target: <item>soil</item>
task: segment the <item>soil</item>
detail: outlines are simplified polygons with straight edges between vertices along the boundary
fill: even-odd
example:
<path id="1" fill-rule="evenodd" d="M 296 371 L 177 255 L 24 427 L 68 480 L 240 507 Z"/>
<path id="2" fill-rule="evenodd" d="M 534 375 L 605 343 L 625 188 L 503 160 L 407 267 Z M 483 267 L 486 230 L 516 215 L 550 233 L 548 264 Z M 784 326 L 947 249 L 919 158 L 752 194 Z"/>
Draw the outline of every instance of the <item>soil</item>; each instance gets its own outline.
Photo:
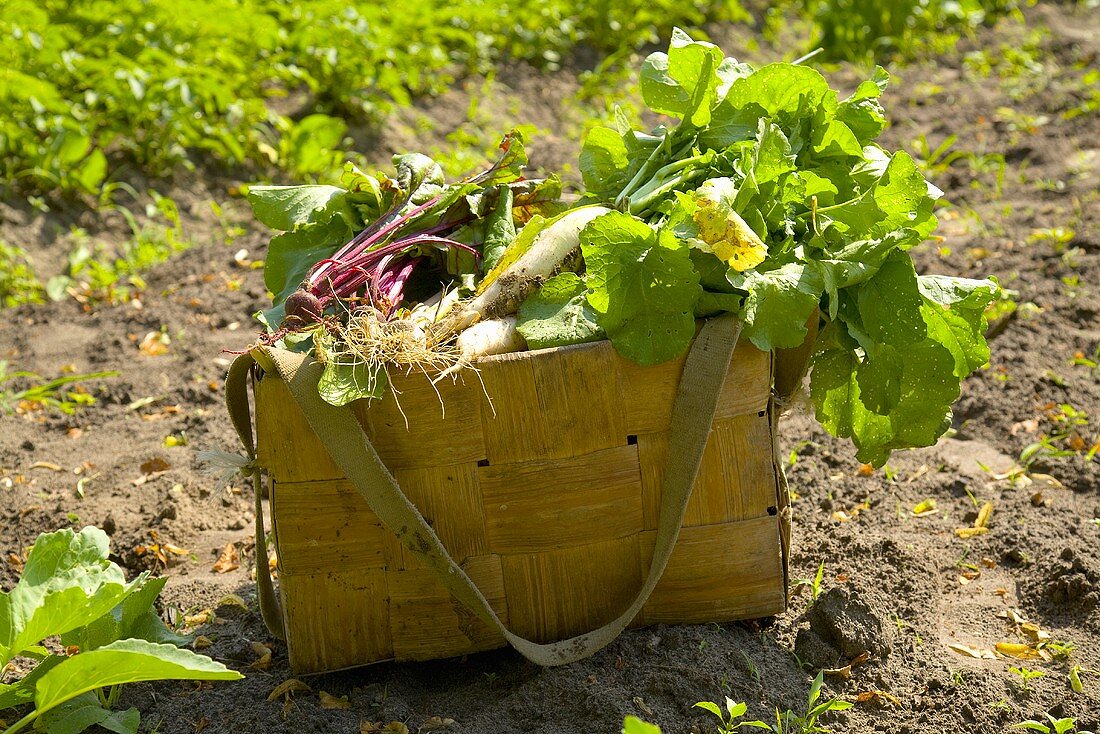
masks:
<path id="1" fill-rule="evenodd" d="M 21 555 L 41 531 L 95 523 L 111 534 L 116 561 L 133 573 L 150 568 L 170 576 L 161 611 L 172 622 L 212 609 L 213 617 L 196 630 L 214 642 L 205 652 L 246 674 L 243 682 L 209 686 L 175 682 L 127 687 L 122 702 L 142 711 L 142 731 L 181 733 L 359 732 L 364 722 L 404 722 L 410 731 L 499 732 L 618 732 L 624 715 L 636 714 L 674 733 L 713 731 L 714 720 L 693 703 L 728 696 L 747 703 L 750 718 L 774 719 L 774 710 L 803 707 L 815 669 L 852 667 L 849 677 L 828 675 L 825 694 L 858 702 L 822 722 L 839 732 L 1000 732 L 1029 717 L 1073 716 L 1084 730 L 1100 728 L 1100 464 L 1087 453 L 1100 437 L 1100 371 L 1089 363 L 1100 347 L 1100 150 L 1097 112 L 1065 118 L 1094 92 L 1082 78 L 1100 55 L 1100 15 L 1083 4 L 1042 3 L 927 61 L 901 68 L 885 100 L 894 120 L 884 144 L 909 149 L 921 135 L 934 147 L 955 134 L 954 151 L 972 152 L 933 174 L 951 206 L 941 214 L 941 240 L 914 253 L 920 270 L 978 277 L 993 273 L 1026 305 L 992 329 L 990 365 L 966 380 L 950 436 L 931 448 L 897 453 L 885 472 L 861 469 L 849 444 L 829 438 L 801 408 L 781 422 L 782 451 L 795 501 L 791 578 L 811 580 L 823 563 L 823 580 L 815 603 L 810 583 L 793 585 L 789 611 L 773 619 L 709 626 L 664 626 L 632 631 L 588 661 L 541 670 L 508 649 L 434 663 L 381 665 L 305 679 L 312 691 L 267 699 L 290 674 L 285 650 L 264 630 L 254 601 L 252 507 L 241 485 L 220 489 L 195 456 L 199 448 L 235 449 L 220 385 L 232 350 L 247 346 L 266 289 L 247 259 L 263 257 L 264 238 L 239 200 L 230 200 L 221 220 L 208 207 L 238 181 L 194 174 L 163 189 L 180 203 L 185 231 L 198 245 L 152 270 L 138 302 L 89 310 L 72 301 L 14 309 L 0 325 L 0 359 L 42 375 L 117 369 L 119 376 L 85 384 L 97 402 L 71 415 L 36 410 L 0 417 L 0 587 L 17 580 Z M 519 68 L 489 84 L 489 114 L 529 120 L 548 133 L 530 146 L 536 166 L 574 171 L 579 117 L 570 107 L 583 67 L 545 74 Z M 47 270 L 75 224 L 109 245 L 127 234 L 120 221 L 61 203 L 45 214 L 19 201 L 0 205 L 0 237 L 24 248 Z M 369 157 L 382 161 L 397 148 L 441 146 L 462 123 L 477 81 L 407 112 L 402 126 L 358 135 Z M 972 657 L 964 652 L 1019 640 L 1024 619 L 1073 648 L 1067 659 L 1025 661 Z M 1033 457 L 1026 473 L 1012 471 L 1027 446 L 1065 429 L 1071 410 L 1086 421 Z M 984 502 L 994 504 L 987 534 L 964 540 L 954 530 L 971 525 Z M 152 357 L 138 348 L 148 333 L 163 331 L 170 339 L 166 353 Z M 212 566 L 230 542 L 241 557 L 239 569 L 217 574 Z M 844 66 L 832 73 L 834 84 L 851 89 L 860 72 Z M 1084 693 L 1072 692 L 1066 675 L 1075 664 L 1083 670 Z M 347 697 L 348 708 L 323 708 L 320 692 Z M 1044 671 L 1024 688 L 1011 666 Z M 935 499 L 937 512 L 918 517 L 911 510 L 924 499 Z M 270 665 L 257 664 L 255 641 L 271 647 Z M 424 116 L 436 121 L 420 138 L 408 132 Z M 1031 69 L 1008 63 L 1020 51 L 1034 54 Z M 744 49 L 749 61 L 767 59 L 773 48 Z M 186 550 L 157 558 L 154 544 Z M 999 193 L 994 154 L 1006 162 Z M 168 436 L 185 437 L 187 446 L 166 446 Z M 995 66 L 989 77 L 979 71 L 983 57 Z M 1043 237 L 1058 226 L 1068 235 Z"/>

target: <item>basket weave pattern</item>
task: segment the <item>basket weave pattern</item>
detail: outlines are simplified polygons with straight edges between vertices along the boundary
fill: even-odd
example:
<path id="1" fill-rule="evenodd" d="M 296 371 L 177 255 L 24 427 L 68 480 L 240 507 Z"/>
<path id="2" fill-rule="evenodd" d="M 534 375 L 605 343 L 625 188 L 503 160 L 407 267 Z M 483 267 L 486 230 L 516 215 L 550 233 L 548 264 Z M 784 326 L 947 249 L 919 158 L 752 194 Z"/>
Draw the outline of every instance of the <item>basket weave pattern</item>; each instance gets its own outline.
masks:
<path id="1" fill-rule="evenodd" d="M 670 418 L 683 360 L 645 368 L 619 357 L 606 341 L 594 344 L 499 356 L 479 363 L 479 375 L 434 387 L 421 375 L 393 377 L 398 397 L 354 405 L 355 413 L 386 466 L 508 627 L 520 635 L 540 642 L 561 639 L 602 626 L 628 606 L 642 585 L 652 555 Z M 415 660 L 454 656 L 505 645 L 499 634 L 452 599 L 433 575 L 385 529 L 330 459 L 282 382 L 267 374 L 255 383 L 258 457 L 269 476 L 283 612 L 292 667 L 299 673 L 342 668 L 386 659 Z M 743 342 L 735 352 L 677 545 L 659 585 L 634 624 L 723 621 L 777 614 L 785 605 L 784 527 L 786 492 L 774 461 L 771 395 L 772 357 Z"/>

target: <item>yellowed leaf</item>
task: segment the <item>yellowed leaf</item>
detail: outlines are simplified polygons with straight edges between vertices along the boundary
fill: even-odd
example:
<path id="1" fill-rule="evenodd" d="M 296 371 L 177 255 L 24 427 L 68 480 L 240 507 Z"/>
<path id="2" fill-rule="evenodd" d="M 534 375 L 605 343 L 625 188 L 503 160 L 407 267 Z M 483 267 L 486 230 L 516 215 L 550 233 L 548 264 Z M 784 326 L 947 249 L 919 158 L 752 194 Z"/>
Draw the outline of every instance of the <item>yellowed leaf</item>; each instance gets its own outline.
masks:
<path id="1" fill-rule="evenodd" d="M 851 677 L 852 671 L 852 667 L 850 664 L 840 668 L 828 669 L 823 669 L 822 673 L 827 676 L 836 677 L 847 680 Z"/>
<path id="2" fill-rule="evenodd" d="M 208 623 L 212 620 L 214 616 L 212 610 L 206 609 L 190 615 L 185 615 L 184 620 L 186 626 L 193 627 Z"/>
<path id="3" fill-rule="evenodd" d="M 167 334 L 161 332 L 151 331 L 146 334 L 139 345 L 140 351 L 146 355 L 151 357 L 162 356 L 168 353 L 169 349 L 170 339 Z"/>
<path id="4" fill-rule="evenodd" d="M 947 646 L 951 650 L 965 656 L 977 659 L 997 659 L 992 650 L 984 648 L 979 648 L 972 646 L 959 643 L 952 643 Z"/>
<path id="5" fill-rule="evenodd" d="M 425 732 L 432 731 L 449 727 L 455 724 L 455 720 L 448 717 L 432 716 L 424 722 L 418 728 L 418 734 Z"/>
<path id="6" fill-rule="evenodd" d="M 1061 489 L 1065 487 L 1059 480 L 1049 474 L 1039 473 L 1034 473 L 1030 475 L 1033 480 L 1037 481 L 1041 481 L 1055 488 Z"/>
<path id="7" fill-rule="evenodd" d="M 327 709 L 350 709 L 350 703 L 347 696 L 336 697 L 322 690 L 318 695 L 322 708 Z"/>
<path id="8" fill-rule="evenodd" d="M 1028 622 L 1021 625 L 1020 626 L 1023 633 L 1035 643 L 1047 641 L 1051 639 L 1051 634 L 1043 630 L 1038 625 Z"/>
<path id="9" fill-rule="evenodd" d="M 240 566 L 240 562 L 239 554 L 234 544 L 232 542 L 227 543 L 220 556 L 211 569 L 216 573 L 222 574 L 237 570 Z"/>
<path id="10" fill-rule="evenodd" d="M 997 652 L 1008 657 L 1024 660 L 1030 660 L 1039 659 L 1042 657 L 1039 651 L 1033 647 L 1029 645 L 1021 643 L 999 642 L 994 646 Z"/>
<path id="11" fill-rule="evenodd" d="M 194 650 L 199 650 L 211 647 L 213 642 L 210 638 L 204 635 L 197 635 L 192 644 Z"/>
<path id="12" fill-rule="evenodd" d="M 989 532 L 988 528 L 984 527 L 970 527 L 966 528 L 958 528 L 954 531 L 958 537 L 962 539 L 969 539 L 983 535 Z"/>
<path id="13" fill-rule="evenodd" d="M 896 696 L 886 691 L 876 690 L 862 692 L 857 694 L 856 699 L 857 703 L 879 703 L 890 702 L 898 706 L 902 705 L 900 701 Z"/>
<path id="14" fill-rule="evenodd" d="M 870 659 L 871 655 L 870 651 L 865 651 L 850 660 L 850 667 L 857 667 L 867 663 Z"/>
<path id="15" fill-rule="evenodd" d="M 737 212 L 730 207 L 707 197 L 699 197 L 697 201 L 697 207 L 692 216 L 698 231 L 697 238 L 708 244 L 713 254 L 739 272 L 753 268 L 763 262 L 767 255 L 767 246 Z"/>
<path id="16" fill-rule="evenodd" d="M 913 507 L 911 512 L 915 516 L 919 517 L 936 513 L 938 510 L 935 499 L 927 498 Z"/>
<path id="17" fill-rule="evenodd" d="M 312 692 L 312 690 L 307 684 L 296 678 L 290 678 L 279 685 L 268 694 L 267 701 L 272 702 L 283 696 L 288 696 L 293 692 Z"/>
<path id="18" fill-rule="evenodd" d="M 151 474 L 166 471 L 172 467 L 165 459 L 158 457 L 154 457 L 140 464 L 140 469 L 143 474 Z"/>
<path id="19" fill-rule="evenodd" d="M 33 469 L 44 469 L 59 472 L 65 471 L 62 467 L 56 463 L 43 461 L 36 461 L 28 468 Z"/>
<path id="20" fill-rule="evenodd" d="M 993 506 L 992 502 L 985 502 L 979 511 L 974 523 L 974 528 L 986 528 L 993 510 Z"/>

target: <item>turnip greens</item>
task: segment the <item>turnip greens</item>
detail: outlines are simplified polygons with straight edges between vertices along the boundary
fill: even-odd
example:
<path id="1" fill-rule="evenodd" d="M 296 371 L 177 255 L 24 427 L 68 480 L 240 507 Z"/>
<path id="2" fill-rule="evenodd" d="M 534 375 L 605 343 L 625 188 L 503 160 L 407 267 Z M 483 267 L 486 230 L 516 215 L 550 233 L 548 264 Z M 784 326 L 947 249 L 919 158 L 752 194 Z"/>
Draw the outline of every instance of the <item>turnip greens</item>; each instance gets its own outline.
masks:
<path id="1" fill-rule="evenodd" d="M 894 449 L 932 444 L 948 428 L 962 378 L 988 361 L 984 312 L 999 292 L 994 281 L 917 275 L 908 251 L 934 233 L 937 189 L 925 180 L 908 153 L 887 151 L 874 142 L 887 123 L 880 99 L 889 78 L 881 68 L 843 100 L 813 68 L 782 62 L 754 69 L 677 30 L 666 53 L 651 53 L 641 68 L 641 93 L 647 107 L 668 121 L 649 131 L 635 130 L 620 113 L 614 126 L 592 129 L 579 157 L 586 193 L 577 207 L 561 213 L 557 180 L 526 181 L 519 174 L 525 159 L 518 138 L 506 138 L 501 159 L 485 172 L 449 186 L 431 160 L 416 154 L 395 157 L 396 175 L 372 177 L 349 165 L 340 186 L 252 187 L 250 198 L 260 221 L 285 232 L 273 238 L 265 275 L 277 305 L 263 316 L 272 333 L 266 340 L 292 344 L 310 335 L 327 368 L 321 394 L 334 403 L 383 394 L 387 364 L 452 372 L 494 352 L 609 339 L 619 353 L 641 364 L 656 364 L 683 355 L 694 336 L 697 319 L 732 311 L 744 322 L 743 336 L 763 351 L 800 346 L 816 321 L 822 325 L 812 356 L 811 395 L 819 421 L 832 433 L 854 440 L 860 460 L 880 466 Z M 478 323 L 477 340 L 458 335 Z M 427 274 L 417 286 L 412 276 L 418 268 Z"/>

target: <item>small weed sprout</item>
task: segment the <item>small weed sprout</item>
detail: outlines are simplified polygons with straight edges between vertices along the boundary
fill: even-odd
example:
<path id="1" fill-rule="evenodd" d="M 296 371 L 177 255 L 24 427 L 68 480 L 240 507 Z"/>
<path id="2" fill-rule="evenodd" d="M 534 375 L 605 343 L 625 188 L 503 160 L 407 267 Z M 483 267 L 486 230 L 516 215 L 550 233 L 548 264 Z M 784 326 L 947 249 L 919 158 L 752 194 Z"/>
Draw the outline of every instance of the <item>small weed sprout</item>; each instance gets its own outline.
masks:
<path id="1" fill-rule="evenodd" d="M 806 711 L 800 715 L 789 709 L 781 713 L 776 709 L 776 724 L 769 724 L 759 720 L 741 721 L 747 710 L 747 705 L 742 702 L 735 702 L 730 697 L 725 697 L 725 712 L 716 702 L 700 702 L 694 705 L 710 712 L 719 718 L 721 724 L 718 730 L 719 734 L 730 734 L 744 727 L 767 730 L 777 734 L 827 734 L 832 731 L 818 722 L 828 712 L 845 710 L 853 706 L 851 702 L 834 698 L 819 703 L 823 681 L 823 672 L 819 672 L 812 683 L 807 699 Z"/>
<path id="2" fill-rule="evenodd" d="M 822 561 L 813 579 L 798 579 L 794 581 L 795 588 L 798 589 L 804 586 L 810 589 L 811 598 L 810 605 L 812 606 L 819 598 L 823 582 L 824 566 L 824 561 Z"/>
<path id="3" fill-rule="evenodd" d="M 1030 669 L 1022 667 L 1010 667 L 1009 671 L 1020 678 L 1020 689 L 1022 693 L 1027 694 L 1031 693 L 1030 681 L 1043 677 L 1047 674 L 1043 671 Z"/>

